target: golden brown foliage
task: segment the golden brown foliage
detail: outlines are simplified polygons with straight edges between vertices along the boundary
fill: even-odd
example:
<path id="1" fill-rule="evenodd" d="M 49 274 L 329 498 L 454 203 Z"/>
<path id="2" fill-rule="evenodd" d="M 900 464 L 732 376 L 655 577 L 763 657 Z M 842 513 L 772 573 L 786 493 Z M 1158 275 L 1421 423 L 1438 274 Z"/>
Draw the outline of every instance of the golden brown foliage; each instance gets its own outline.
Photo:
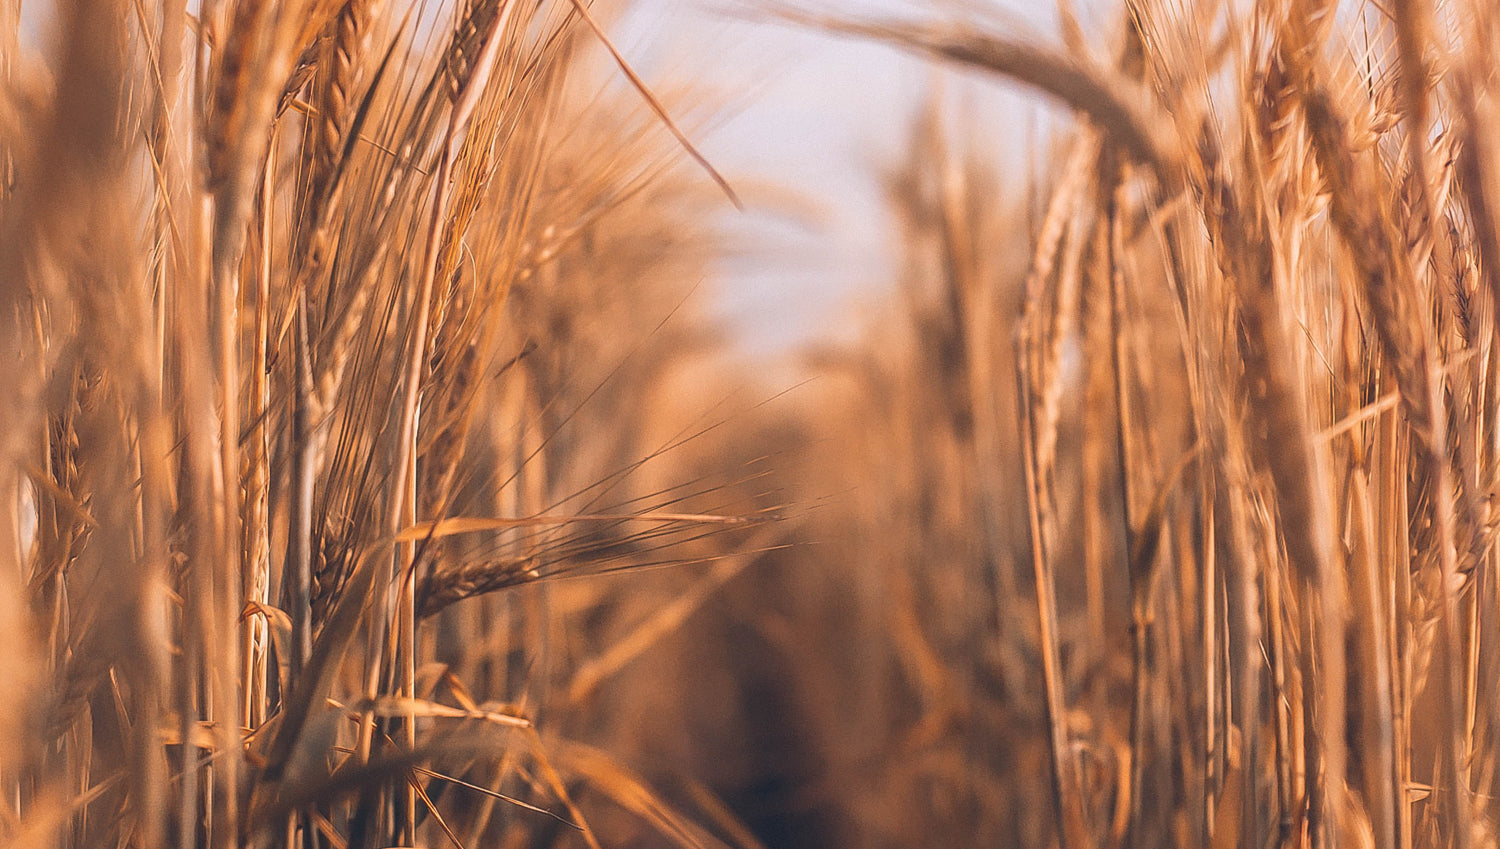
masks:
<path id="1" fill-rule="evenodd" d="M 1111 51 L 1094 51 L 1062 3 L 1065 49 L 1013 36 L 979 13 L 941 23 L 781 14 L 1038 89 L 1080 116 L 1028 209 L 1005 198 L 994 153 L 961 139 L 935 106 L 886 186 L 906 257 L 896 301 L 857 347 L 810 351 L 811 384 L 779 398 L 717 350 L 718 328 L 693 305 L 716 251 L 706 212 L 727 188 L 653 95 L 607 43 L 604 11 L 573 0 L 472 0 L 411 10 L 372 0 L 225 0 L 191 16 L 180 3 L 64 2 L 47 65 L 21 49 L 17 5 L 0 8 L 0 397 L 9 405 L 0 432 L 0 842 L 17 846 L 914 846 L 1492 847 L 1499 822 L 1500 597 L 1495 579 L 1500 203 L 1500 29 L 1487 1 L 1123 2 Z"/>

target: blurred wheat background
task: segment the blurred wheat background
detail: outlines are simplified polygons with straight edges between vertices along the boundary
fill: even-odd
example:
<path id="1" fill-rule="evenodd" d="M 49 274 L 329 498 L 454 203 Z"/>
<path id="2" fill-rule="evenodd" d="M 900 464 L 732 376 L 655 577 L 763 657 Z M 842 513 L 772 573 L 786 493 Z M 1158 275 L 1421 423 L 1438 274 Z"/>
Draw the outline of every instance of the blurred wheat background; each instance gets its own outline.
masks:
<path id="1" fill-rule="evenodd" d="M 738 347 L 715 297 L 756 250 L 722 223 L 737 210 L 801 214 L 818 187 L 726 174 L 696 146 L 714 120 L 715 95 L 680 79 L 645 79 L 612 38 L 627 6 L 586 0 L 64 0 L 45 8 L 0 0 L 0 845 L 12 847 L 908 847 L 1494 847 L 1500 844 L 1500 608 L 1494 547 L 1500 467 L 1500 12 L 1486 0 L 1140 0 L 1057 6 L 1042 37 L 979 0 L 906 9 L 766 0 L 724 8 L 742 22 L 917 56 L 933 94 L 881 144 L 903 151 L 878 168 L 888 296 L 849 331 L 799 345 L 791 365 Z M 1019 152 L 939 79 L 1010 86 L 1072 117 Z"/>

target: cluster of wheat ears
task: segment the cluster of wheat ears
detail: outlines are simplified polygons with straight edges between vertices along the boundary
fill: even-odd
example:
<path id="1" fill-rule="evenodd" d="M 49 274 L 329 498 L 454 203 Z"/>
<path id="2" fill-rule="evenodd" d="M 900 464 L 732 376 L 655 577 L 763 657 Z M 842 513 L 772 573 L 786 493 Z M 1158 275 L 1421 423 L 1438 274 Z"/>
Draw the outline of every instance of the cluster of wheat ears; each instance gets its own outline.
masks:
<path id="1" fill-rule="evenodd" d="M 723 348 L 694 291 L 722 251 L 714 214 L 741 201 L 607 37 L 612 10 L 581 0 L 218 0 L 60 0 L 41 48 L 22 38 L 44 14 L 3 0 L 0 35 L 0 844 L 17 847 L 778 846 L 1375 847 L 1500 846 L 1500 605 L 1493 540 L 1500 515 L 1500 11 L 1488 0 L 1121 0 L 1114 25 L 1084 29 L 1064 1 L 1055 48 L 970 3 L 901 22 L 766 1 L 749 14 L 913 52 L 961 72 L 1025 85 L 1078 115 L 1023 202 L 1001 187 L 1007 153 L 956 131 L 936 100 L 885 185 L 903 261 L 894 300 L 858 343 L 807 351 L 808 384 L 782 396 Z"/>

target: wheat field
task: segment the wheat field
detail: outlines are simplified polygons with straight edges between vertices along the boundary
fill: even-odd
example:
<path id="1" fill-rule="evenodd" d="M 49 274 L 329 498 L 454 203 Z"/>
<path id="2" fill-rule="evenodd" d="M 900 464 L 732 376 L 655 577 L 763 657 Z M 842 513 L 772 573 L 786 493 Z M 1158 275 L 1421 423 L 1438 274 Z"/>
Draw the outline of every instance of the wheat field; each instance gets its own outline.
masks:
<path id="1" fill-rule="evenodd" d="M 39 7 L 0 0 L 0 846 L 15 847 L 686 847 L 1485 848 L 1500 846 L 1500 605 L 1493 542 L 1500 515 L 1500 11 L 1487 0 L 1138 0 L 1057 8 L 1058 32 L 1036 39 L 978 0 L 877 20 L 852 3 L 748 2 L 729 14 L 908 52 L 949 73 L 1021 88 L 1070 112 L 1073 123 L 1031 154 L 1046 167 L 1018 179 L 1012 152 L 962 128 L 936 94 L 879 180 L 900 255 L 887 300 L 854 342 L 807 345 L 792 383 L 735 353 L 709 303 L 729 245 L 718 217 L 799 187 L 745 188 L 699 153 L 690 93 L 642 78 L 609 37 L 622 6 L 585 0 L 59 0 L 38 40 Z"/>

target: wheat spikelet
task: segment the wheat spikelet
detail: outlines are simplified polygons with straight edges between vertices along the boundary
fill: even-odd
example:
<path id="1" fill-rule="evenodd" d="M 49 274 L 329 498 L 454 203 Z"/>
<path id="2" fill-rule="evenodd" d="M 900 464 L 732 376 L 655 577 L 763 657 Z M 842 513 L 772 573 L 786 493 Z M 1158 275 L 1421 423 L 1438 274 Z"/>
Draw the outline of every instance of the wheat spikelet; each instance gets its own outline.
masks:
<path id="1" fill-rule="evenodd" d="M 534 568 L 534 561 L 528 558 L 505 560 L 486 560 L 466 562 L 455 565 L 436 567 L 425 576 L 417 590 L 417 608 L 419 616 L 430 617 L 459 601 L 538 580 L 540 575 Z"/>

